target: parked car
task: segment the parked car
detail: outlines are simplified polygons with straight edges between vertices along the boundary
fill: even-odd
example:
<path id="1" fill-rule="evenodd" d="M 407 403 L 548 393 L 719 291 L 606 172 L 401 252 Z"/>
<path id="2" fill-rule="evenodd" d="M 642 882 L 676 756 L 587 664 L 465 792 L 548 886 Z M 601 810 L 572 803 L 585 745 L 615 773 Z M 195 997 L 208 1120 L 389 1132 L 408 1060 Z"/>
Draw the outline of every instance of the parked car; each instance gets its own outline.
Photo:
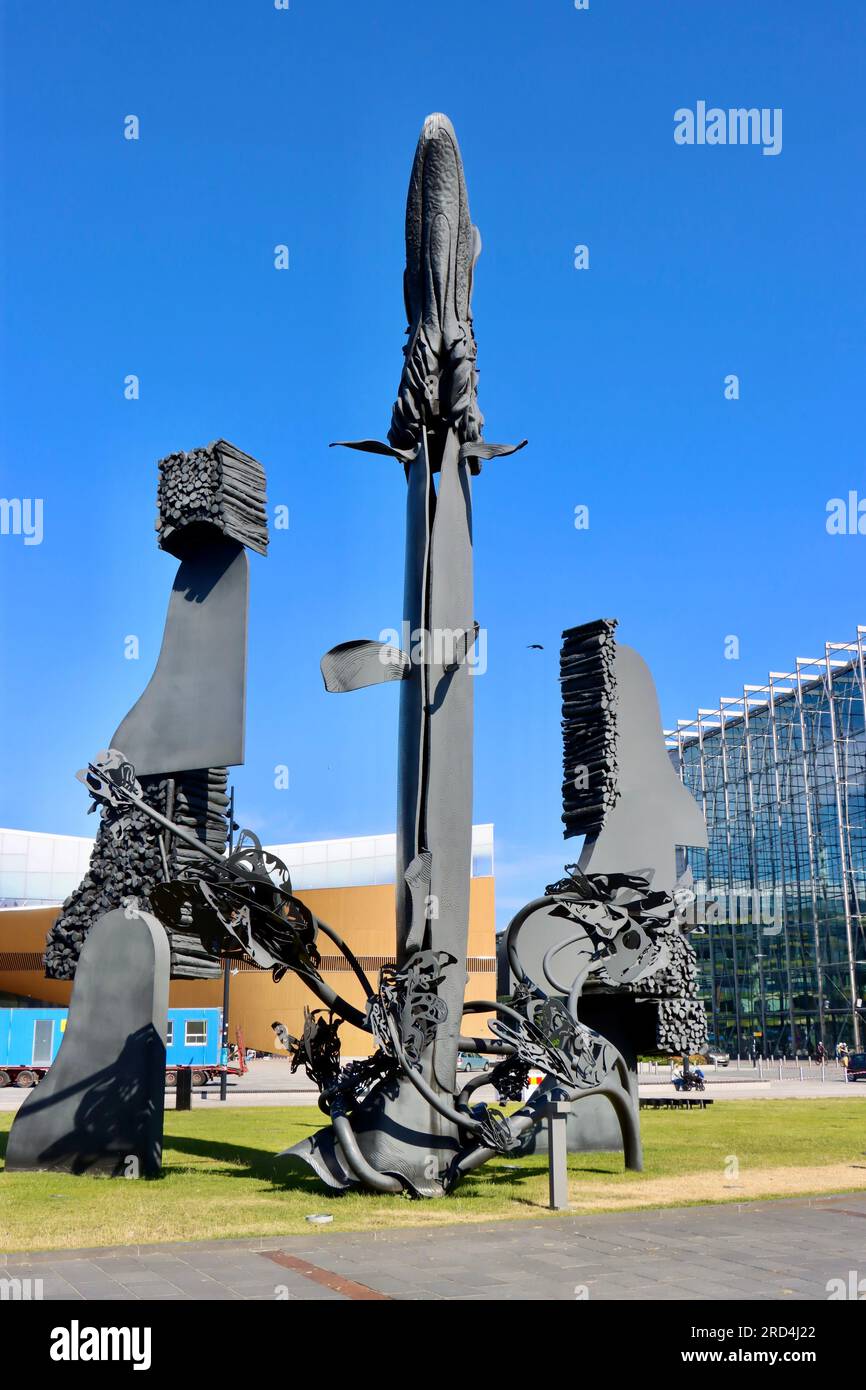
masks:
<path id="1" fill-rule="evenodd" d="M 490 1067 L 490 1061 L 480 1054 L 476 1053 L 468 1053 L 458 1052 L 457 1072 L 465 1072 L 486 1070 Z"/>
<path id="2" fill-rule="evenodd" d="M 728 1066 L 730 1061 L 730 1057 L 728 1053 L 714 1050 L 710 1050 L 706 1055 L 706 1062 L 724 1067 Z"/>
<path id="3" fill-rule="evenodd" d="M 847 1081 L 854 1081 L 866 1079 L 866 1052 L 858 1052 L 850 1054 L 847 1069 Z"/>

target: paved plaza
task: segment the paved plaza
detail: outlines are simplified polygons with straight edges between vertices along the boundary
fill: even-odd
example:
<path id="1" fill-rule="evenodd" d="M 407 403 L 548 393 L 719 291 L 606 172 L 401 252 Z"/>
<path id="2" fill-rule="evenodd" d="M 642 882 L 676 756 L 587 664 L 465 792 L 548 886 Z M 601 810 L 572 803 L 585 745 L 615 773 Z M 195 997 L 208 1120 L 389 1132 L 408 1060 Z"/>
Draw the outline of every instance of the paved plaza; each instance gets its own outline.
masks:
<path id="1" fill-rule="evenodd" d="M 745 1062 L 725 1068 L 707 1067 L 707 1097 L 716 1100 L 773 1099 L 866 1099 L 866 1082 L 848 1084 L 843 1070 L 832 1063 L 823 1068 L 808 1062 L 763 1062 L 759 1068 Z M 303 1072 L 291 1073 L 287 1058 L 260 1058 L 252 1062 L 246 1076 L 229 1078 L 227 1104 L 238 1106 L 295 1106 L 316 1105 L 319 1089 Z M 668 1068 L 642 1065 L 639 1079 L 641 1096 L 648 1099 L 659 1098 L 673 1094 Z M 221 1108 L 219 1082 L 215 1081 L 193 1091 L 193 1107 Z M 12 1087 L 0 1090 L 0 1111 L 17 1109 L 29 1092 Z M 483 1087 L 476 1094 L 476 1100 L 496 1103 L 496 1094 L 492 1087 Z M 166 1108 L 174 1109 L 174 1092 L 166 1091 Z"/>
<path id="2" fill-rule="evenodd" d="M 492 1300 L 828 1300 L 828 1288 L 854 1288 L 866 1270 L 866 1194 L 839 1194 L 827 1197 L 512 1222 L 457 1225 L 438 1230 L 337 1234 L 330 1231 L 295 1237 L 0 1255 L 0 1279 L 42 1280 L 30 1290 L 47 1300 Z"/>

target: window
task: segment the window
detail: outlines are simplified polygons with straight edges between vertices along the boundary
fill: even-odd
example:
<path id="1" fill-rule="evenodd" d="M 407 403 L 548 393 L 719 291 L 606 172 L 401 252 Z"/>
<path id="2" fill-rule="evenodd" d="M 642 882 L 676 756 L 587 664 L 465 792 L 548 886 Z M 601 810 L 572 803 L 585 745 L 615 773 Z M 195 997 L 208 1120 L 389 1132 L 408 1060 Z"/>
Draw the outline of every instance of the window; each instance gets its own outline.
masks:
<path id="1" fill-rule="evenodd" d="M 207 1021 L 203 1019 L 195 1019 L 186 1021 L 185 1026 L 185 1044 L 188 1046 L 205 1046 L 207 1041 Z"/>
<path id="2" fill-rule="evenodd" d="M 167 1022 L 166 1031 L 166 1046 L 170 1048 L 173 1044 L 173 1040 L 174 1022 L 170 1018 Z"/>

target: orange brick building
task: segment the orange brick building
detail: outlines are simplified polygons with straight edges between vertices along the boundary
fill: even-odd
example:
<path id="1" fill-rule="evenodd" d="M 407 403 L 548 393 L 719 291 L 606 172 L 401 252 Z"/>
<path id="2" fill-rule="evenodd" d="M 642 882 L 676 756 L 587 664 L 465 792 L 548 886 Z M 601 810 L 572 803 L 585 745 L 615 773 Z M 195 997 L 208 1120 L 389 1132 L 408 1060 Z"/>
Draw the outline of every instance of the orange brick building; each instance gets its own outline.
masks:
<path id="1" fill-rule="evenodd" d="M 289 865 L 296 893 L 316 915 L 336 930 L 356 955 L 375 986 L 381 966 L 394 960 L 396 939 L 392 835 L 271 847 Z M 0 998 L 65 1006 L 69 1001 L 72 984 L 44 978 L 41 956 L 47 932 L 59 912 L 59 902 L 27 902 L 30 881 L 24 863 L 35 855 L 22 841 L 37 838 L 38 891 L 49 891 L 56 880 L 47 853 L 68 837 L 28 836 L 23 832 L 1 831 L 0 837 L 0 898 L 18 897 L 17 905 L 0 907 Z M 269 973 L 242 964 L 230 980 L 229 1035 L 233 1041 L 239 1028 L 246 1045 L 261 1051 L 280 1052 L 271 1024 L 280 1020 L 294 1036 L 302 1029 L 304 1006 L 318 1007 L 318 1001 L 292 972 L 275 985 Z M 496 988 L 493 853 L 493 826 L 474 827 L 466 999 L 495 999 Z M 320 940 L 323 978 L 352 1004 L 363 1004 L 363 990 L 345 961 L 327 939 Z M 222 1007 L 223 979 L 171 982 L 171 1007 Z M 371 1036 L 346 1023 L 341 1032 L 344 1057 L 363 1056 L 374 1050 Z M 465 1031 L 484 1032 L 484 1016 L 472 1016 Z M 364 878 L 383 878 L 390 874 L 391 882 L 360 882 Z M 305 887 L 317 880 L 330 886 Z M 10 895 L 9 886 L 25 891 Z M 69 849 L 61 844 L 57 854 Z"/>

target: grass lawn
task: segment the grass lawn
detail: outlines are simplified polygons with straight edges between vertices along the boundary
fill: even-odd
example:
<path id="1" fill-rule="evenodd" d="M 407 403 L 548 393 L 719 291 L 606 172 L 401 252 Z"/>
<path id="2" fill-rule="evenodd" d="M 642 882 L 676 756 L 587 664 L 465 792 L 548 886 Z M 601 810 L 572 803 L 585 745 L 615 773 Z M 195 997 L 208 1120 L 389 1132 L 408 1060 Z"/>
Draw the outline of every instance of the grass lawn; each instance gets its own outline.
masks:
<path id="1" fill-rule="evenodd" d="M 55 1249 L 182 1240 L 304 1234 L 322 1236 L 337 1231 L 439 1226 L 453 1222 L 512 1218 L 557 1219 L 547 1208 L 547 1173 L 545 1159 L 495 1160 L 470 1175 L 453 1197 L 432 1202 L 358 1193 L 331 1195 L 315 1177 L 298 1174 L 274 1154 L 321 1126 L 323 1118 L 317 1108 L 249 1108 L 166 1113 L 163 1175 L 157 1180 L 140 1182 L 53 1174 L 0 1174 L 0 1250 Z M 573 1211 L 604 1211 L 866 1189 L 866 1109 L 860 1101 L 833 1100 L 724 1101 L 703 1112 L 642 1112 L 646 1172 L 624 1173 L 620 1153 L 582 1154 L 569 1156 L 570 1193 Z M 303 1218 L 314 1211 L 333 1214 L 333 1225 L 313 1228 Z M 3 1111 L 0 1115 L 0 1156 L 14 1115 Z"/>

